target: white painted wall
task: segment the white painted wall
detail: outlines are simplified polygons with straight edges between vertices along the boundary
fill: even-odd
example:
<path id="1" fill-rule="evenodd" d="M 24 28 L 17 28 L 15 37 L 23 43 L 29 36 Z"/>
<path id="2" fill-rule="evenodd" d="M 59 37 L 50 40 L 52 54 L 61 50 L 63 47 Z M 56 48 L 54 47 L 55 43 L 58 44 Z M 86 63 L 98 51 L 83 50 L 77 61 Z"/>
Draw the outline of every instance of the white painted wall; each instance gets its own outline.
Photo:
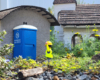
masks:
<path id="1" fill-rule="evenodd" d="M 72 41 L 72 37 L 76 32 L 80 32 L 80 34 L 81 34 L 83 39 L 86 39 L 88 37 L 90 37 L 90 35 L 94 33 L 94 32 L 91 30 L 95 28 L 93 26 L 90 30 L 89 28 L 89 33 L 87 32 L 86 27 L 86 26 L 83 27 L 82 25 L 82 29 L 80 25 L 80 28 L 78 25 L 78 28 L 74 28 L 74 26 L 68 26 L 64 28 L 64 37 L 63 38 L 65 46 L 67 47 L 67 43 L 68 45 L 69 43 L 71 48 L 71 42 L 72 44 L 71 39 Z M 99 31 L 96 33 L 100 35 L 100 28 L 99 26 L 95 26 L 99 28 L 98 29 Z M 73 29 L 73 34 L 72 32 Z M 70 27 L 71 27 L 71 28 L 70 29 Z M 85 36 L 86 36 L 86 37 L 85 37 Z"/>
<path id="2" fill-rule="evenodd" d="M 76 4 L 74 3 L 70 3 L 68 4 L 54 4 L 54 14 L 57 19 L 58 15 L 58 12 L 62 10 L 75 10 L 76 8 Z"/>
<path id="3" fill-rule="evenodd" d="M 75 10 L 76 8 L 76 4 L 74 3 L 70 3 L 68 4 L 54 4 L 54 15 L 56 18 L 57 19 L 58 19 L 58 15 L 59 11 L 64 10 Z M 59 34 L 56 34 L 56 37 L 58 41 L 63 41 L 63 27 L 59 26 L 55 26 L 54 29 L 57 31 L 59 31 Z"/>

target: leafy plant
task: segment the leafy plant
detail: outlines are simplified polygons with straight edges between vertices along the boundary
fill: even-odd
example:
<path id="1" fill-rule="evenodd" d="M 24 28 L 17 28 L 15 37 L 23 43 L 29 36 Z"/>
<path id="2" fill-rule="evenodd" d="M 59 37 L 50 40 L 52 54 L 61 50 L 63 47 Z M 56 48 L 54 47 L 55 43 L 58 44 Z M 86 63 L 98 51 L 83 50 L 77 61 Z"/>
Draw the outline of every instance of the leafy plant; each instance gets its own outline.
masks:
<path id="1" fill-rule="evenodd" d="M 28 59 L 27 61 L 27 59 L 23 59 L 20 55 L 19 57 L 16 57 L 13 62 L 13 64 L 11 68 L 12 69 L 18 69 L 16 68 L 23 69 L 31 69 L 37 67 L 42 67 L 42 64 L 38 62 L 36 62 L 36 61 L 32 59 Z"/>
<path id="2" fill-rule="evenodd" d="M 12 53 L 13 49 L 13 44 L 9 43 L 11 44 L 6 44 L 2 47 L 0 47 L 0 76 L 5 77 L 6 73 L 4 72 L 9 71 L 10 67 L 9 68 L 10 63 L 9 65 L 4 57 L 6 55 L 10 55 L 8 54 Z M 4 30 L 1 32 L 0 33 L 0 43 L 4 40 L 1 38 L 5 38 L 5 35 L 8 33 Z"/>
<path id="3" fill-rule="evenodd" d="M 73 57 L 70 55 L 72 57 L 68 58 L 69 56 L 69 54 L 67 54 L 66 58 L 57 59 L 55 60 L 51 60 L 49 64 L 52 66 L 53 66 L 54 71 L 57 72 L 60 70 L 65 73 L 69 73 L 74 72 L 79 69 L 85 71 L 85 70 L 89 70 L 89 66 L 92 67 L 93 67 L 92 63 L 93 65 L 91 58 L 89 57 L 83 57 L 85 58 L 78 57 L 80 58 Z M 48 65 L 48 60 L 47 62 L 43 62 L 42 64 L 44 65 Z M 91 61 L 91 62 L 89 65 L 88 63 Z"/>
<path id="4" fill-rule="evenodd" d="M 62 57 L 65 56 L 68 51 L 69 53 L 69 49 L 66 47 L 65 49 L 64 44 L 64 43 L 60 41 L 57 41 L 57 39 L 55 35 L 56 34 L 59 35 L 59 34 L 58 30 L 57 33 L 55 30 L 55 34 L 53 32 L 53 35 L 50 35 L 50 40 L 53 44 L 52 48 L 53 54 L 53 55 L 57 55 L 56 54 L 60 56 L 58 57 Z"/>
<path id="5" fill-rule="evenodd" d="M 13 49 L 13 44 L 9 43 L 11 44 L 6 44 L 2 47 L 0 49 L 0 56 L 10 55 L 8 54 L 12 53 Z M 7 33 L 4 29 L 1 33 L 0 31 L 0 40 L 2 43 L 3 39 L 1 38 L 5 38 L 5 36 Z"/>
<path id="6" fill-rule="evenodd" d="M 75 56 L 78 57 L 85 57 L 89 56 L 90 57 L 94 55 L 95 55 L 95 51 L 100 51 L 100 47 L 99 43 L 100 45 L 100 40 L 98 40 L 99 35 L 97 33 L 95 33 L 99 30 L 95 28 L 94 30 L 93 28 L 94 34 L 94 39 L 93 37 L 91 38 L 87 38 L 82 40 L 84 41 L 79 44 L 76 44 L 74 48 L 73 46 L 73 51 L 72 51 Z M 88 33 L 87 34 L 89 33 L 89 25 L 87 28 Z"/>

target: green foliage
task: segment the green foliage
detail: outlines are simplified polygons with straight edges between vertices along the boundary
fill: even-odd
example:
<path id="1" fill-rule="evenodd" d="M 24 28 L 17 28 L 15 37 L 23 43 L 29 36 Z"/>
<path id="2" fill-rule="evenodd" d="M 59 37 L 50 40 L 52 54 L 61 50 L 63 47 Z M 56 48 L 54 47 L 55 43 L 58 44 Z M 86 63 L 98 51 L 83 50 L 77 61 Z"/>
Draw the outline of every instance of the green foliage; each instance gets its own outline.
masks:
<path id="1" fill-rule="evenodd" d="M 90 3 L 85 3 L 84 0 L 76 0 L 77 2 L 77 4 L 88 4 Z M 91 4 L 94 4 L 94 0 L 93 3 Z"/>
<path id="2" fill-rule="evenodd" d="M 92 61 L 90 57 L 82 57 L 84 58 L 80 57 L 77 58 L 70 55 L 70 56 L 72 57 L 68 58 L 66 57 L 69 56 L 68 54 L 65 58 L 61 58 L 53 60 L 55 59 L 52 59 L 49 63 L 50 66 L 53 66 L 53 70 L 56 72 L 60 72 L 59 71 L 66 73 L 66 74 L 71 73 L 72 73 L 78 70 L 83 71 L 87 73 L 91 73 L 96 74 L 100 73 L 100 72 L 98 72 L 100 68 L 100 61 L 99 61 L 95 63 L 93 63 L 93 59 Z M 41 64 L 45 65 L 48 65 L 48 61 L 44 62 Z"/>
<path id="3" fill-rule="evenodd" d="M 3 57 L 6 55 L 10 55 L 8 54 L 12 53 L 13 49 L 13 44 L 9 43 L 11 44 L 6 44 L 2 47 L 0 47 L 0 76 L 5 77 L 7 71 L 9 71 L 10 67 L 10 63 L 7 63 L 5 58 Z M 4 29 L 1 33 L 0 31 L 0 43 L 4 40 L 2 39 L 6 37 L 5 36 L 7 33 Z"/>
<path id="4" fill-rule="evenodd" d="M 52 32 L 50 32 L 51 37 L 52 36 L 54 31 L 54 26 L 50 26 L 50 30 L 52 30 Z"/>
<path id="5" fill-rule="evenodd" d="M 75 56 L 78 57 L 90 57 L 94 55 L 95 55 L 95 51 L 100 51 L 100 47 L 99 43 L 100 45 L 100 40 L 98 40 L 98 36 L 100 35 L 97 34 L 96 33 L 97 30 L 98 32 L 98 29 L 95 29 L 91 30 L 95 32 L 93 33 L 96 34 L 96 37 L 94 34 L 94 37 L 89 38 L 87 37 L 88 38 L 83 37 L 83 42 L 79 44 L 75 45 L 75 48 L 74 46 L 72 50 L 74 51 L 72 51 Z M 87 32 L 88 30 L 87 35 L 89 32 L 89 27 L 87 27 Z"/>
<path id="6" fill-rule="evenodd" d="M 37 67 L 42 67 L 42 64 L 38 62 L 36 62 L 36 61 L 32 59 L 27 59 L 29 60 L 25 59 L 24 59 L 20 56 L 18 57 L 16 57 L 13 62 L 13 66 L 12 64 L 11 69 L 17 69 L 15 68 L 25 69 L 31 69 Z"/>
<path id="7" fill-rule="evenodd" d="M 53 60 L 59 59 L 63 58 L 61 57 L 66 55 L 65 54 L 61 54 L 53 53 Z"/>
<path id="8" fill-rule="evenodd" d="M 79 57 L 79 58 L 72 57 L 68 59 L 66 58 L 64 58 L 53 60 L 50 61 L 49 65 L 53 66 L 54 71 L 58 72 L 60 70 L 65 73 L 69 73 L 74 72 L 78 69 L 82 70 L 86 71 L 84 70 L 89 70 L 89 66 L 91 65 L 88 65 L 88 62 L 92 59 L 90 57 L 86 57 L 82 58 Z M 48 62 L 43 62 L 44 65 L 48 65 Z M 91 62 L 91 64 L 92 64 L 92 63 Z"/>
<path id="9" fill-rule="evenodd" d="M 54 13 L 53 9 L 53 5 L 51 9 L 49 6 L 48 11 L 53 15 L 54 15 L 53 11 Z M 53 35 L 54 30 L 54 26 L 50 26 L 50 30 L 51 30 L 53 31 L 49 34 L 52 35 Z"/>
<path id="10" fill-rule="evenodd" d="M 9 43 L 11 44 L 6 44 L 2 47 L 0 47 L 0 56 L 10 55 L 8 54 L 12 53 L 13 49 L 13 44 Z M 2 37 L 3 38 L 5 38 L 5 36 L 7 33 L 5 30 L 1 32 L 0 33 L 0 41 L 3 41 Z"/>
<path id="11" fill-rule="evenodd" d="M 8 33 L 4 30 L 1 32 L 0 33 L 0 40 L 3 41 L 1 38 L 3 38 L 1 37 L 5 38 L 5 35 Z"/>
<path id="12" fill-rule="evenodd" d="M 90 57 L 82 57 L 84 58 L 80 57 L 77 58 L 70 54 L 69 54 L 64 58 L 62 58 L 60 57 L 56 59 L 52 59 L 49 63 L 50 66 L 53 66 L 53 70 L 56 72 L 61 71 L 65 73 L 70 73 L 74 72 L 79 69 L 83 71 L 87 71 L 88 69 L 88 71 L 92 70 L 94 72 L 98 70 L 99 69 L 100 69 L 99 65 L 100 67 L 100 61 L 96 63 L 93 63 L 93 62 Z M 48 65 L 48 61 L 43 62 L 41 63 L 37 62 L 34 60 L 30 59 L 28 60 L 24 59 L 20 56 L 16 58 L 13 62 L 11 61 L 8 63 L 13 65 L 9 68 L 14 69 L 18 68 L 23 69 L 31 69 L 36 67 L 40 67 L 47 66 Z"/>
<path id="13" fill-rule="evenodd" d="M 85 0 L 77 0 L 77 4 L 87 4 L 83 1 Z"/>
<path id="14" fill-rule="evenodd" d="M 60 57 L 65 55 L 68 51 L 67 52 L 64 46 L 64 43 L 60 41 L 57 41 L 56 36 L 55 38 L 55 34 L 52 35 L 50 35 L 50 40 L 53 44 L 52 48 L 53 54 L 53 55 L 56 54 L 60 56 Z M 59 32 L 55 32 L 57 33 L 58 36 L 59 34 Z"/>
<path id="15" fill-rule="evenodd" d="M 6 75 L 3 73 L 10 69 L 7 62 L 6 62 L 5 58 L 1 57 L 0 58 L 0 76 L 4 77 Z"/>
<path id="16" fill-rule="evenodd" d="M 13 49 L 13 44 L 9 43 L 11 44 L 6 44 L 2 47 L 0 49 L 0 56 L 10 55 L 8 54 L 11 53 L 12 53 Z"/>
<path id="17" fill-rule="evenodd" d="M 53 11 L 54 13 L 54 6 L 53 6 L 50 8 L 49 6 L 48 11 L 53 15 L 54 15 Z"/>

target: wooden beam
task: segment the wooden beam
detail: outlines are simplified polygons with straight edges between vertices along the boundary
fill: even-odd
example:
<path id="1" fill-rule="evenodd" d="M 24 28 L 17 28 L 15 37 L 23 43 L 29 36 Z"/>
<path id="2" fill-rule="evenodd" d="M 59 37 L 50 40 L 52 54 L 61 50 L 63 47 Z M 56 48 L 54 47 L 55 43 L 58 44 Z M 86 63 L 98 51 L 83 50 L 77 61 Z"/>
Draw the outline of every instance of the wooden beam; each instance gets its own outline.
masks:
<path id="1" fill-rule="evenodd" d="M 49 14 L 42 14 L 44 16 Z"/>
<path id="2" fill-rule="evenodd" d="M 49 25 L 52 26 L 59 26 L 59 23 L 53 22 Z"/>
<path id="3" fill-rule="evenodd" d="M 38 13 L 42 14 L 46 14 L 46 12 L 44 11 L 42 11 Z"/>
<path id="4" fill-rule="evenodd" d="M 42 74 L 43 73 L 43 69 L 41 68 L 36 68 L 32 69 L 22 70 L 18 72 L 18 76 L 20 79 L 33 76 L 36 75 Z"/>
<path id="5" fill-rule="evenodd" d="M 38 11 L 36 12 L 42 12 L 42 10 Z"/>
<path id="6" fill-rule="evenodd" d="M 50 18 L 46 18 L 48 19 L 52 19 L 52 17 Z"/>

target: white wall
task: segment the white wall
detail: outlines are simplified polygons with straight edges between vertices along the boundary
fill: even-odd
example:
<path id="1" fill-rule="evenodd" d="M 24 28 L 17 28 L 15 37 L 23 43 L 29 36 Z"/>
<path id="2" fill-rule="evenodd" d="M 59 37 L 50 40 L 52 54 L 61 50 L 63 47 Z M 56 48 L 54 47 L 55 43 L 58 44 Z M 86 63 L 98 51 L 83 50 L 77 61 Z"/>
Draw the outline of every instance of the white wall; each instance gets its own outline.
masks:
<path id="1" fill-rule="evenodd" d="M 75 10 L 76 8 L 76 4 L 74 3 L 71 3 L 67 4 L 55 4 L 54 7 L 54 15 L 56 18 L 57 19 L 58 19 L 58 15 L 59 11 L 64 10 Z M 56 35 L 56 37 L 58 40 L 59 41 L 63 41 L 63 27 L 59 26 L 55 26 L 55 28 L 53 28 L 57 31 L 59 31 L 59 35 Z"/>
<path id="2" fill-rule="evenodd" d="M 75 10 L 76 8 L 76 4 L 74 3 L 71 3 L 67 4 L 55 4 L 54 7 L 54 14 L 57 19 L 58 16 L 58 12 L 62 10 Z"/>
<path id="3" fill-rule="evenodd" d="M 67 26 L 67 28 L 64 28 L 64 37 L 63 36 L 64 43 L 66 47 L 67 44 L 70 44 L 71 45 L 72 42 L 71 41 L 72 40 L 72 37 L 76 32 L 80 32 L 81 35 L 81 34 L 83 39 L 85 39 L 86 37 L 90 37 L 91 34 L 95 33 L 91 30 L 95 28 L 93 27 L 91 29 L 89 29 L 89 33 L 86 30 L 85 26 L 84 27 L 82 26 L 83 28 L 74 28 L 74 25 L 73 28 L 68 28 L 73 26 Z M 96 33 L 100 35 L 100 27 L 98 28 L 99 31 Z M 73 33 L 72 33 L 72 30 L 73 30 Z M 85 37 L 85 36 L 87 36 Z M 80 27 L 81 27 L 81 26 Z M 98 26 L 97 26 L 98 27 Z"/>

